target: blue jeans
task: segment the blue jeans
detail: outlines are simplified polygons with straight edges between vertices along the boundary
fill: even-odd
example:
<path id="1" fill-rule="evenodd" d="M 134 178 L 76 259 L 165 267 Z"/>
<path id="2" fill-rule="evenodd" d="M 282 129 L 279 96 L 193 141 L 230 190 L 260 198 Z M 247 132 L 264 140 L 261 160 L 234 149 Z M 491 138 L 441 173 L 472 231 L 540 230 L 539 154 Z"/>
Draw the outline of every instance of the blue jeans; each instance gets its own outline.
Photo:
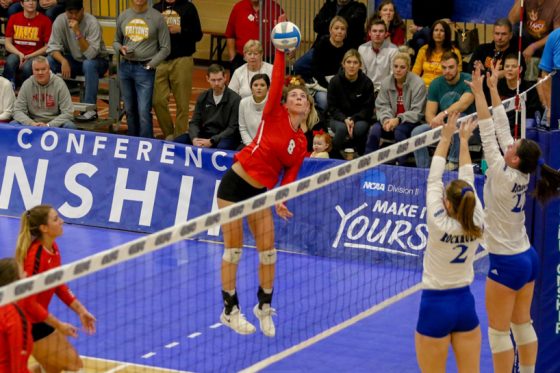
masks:
<path id="1" fill-rule="evenodd" d="M 108 60 L 104 58 L 98 58 L 90 60 L 86 59 L 83 61 L 77 61 L 70 55 L 63 55 L 65 59 L 67 59 L 70 65 L 71 71 L 71 77 L 73 78 L 77 75 L 84 75 L 85 81 L 85 87 L 84 102 L 87 103 L 96 104 L 97 100 L 97 94 L 99 87 L 99 78 L 103 76 L 108 69 Z M 51 69 L 54 73 L 61 73 L 61 64 L 54 59 L 50 54 L 48 58 Z"/>
<path id="2" fill-rule="evenodd" d="M 17 74 L 19 70 L 20 59 L 18 55 L 14 54 L 10 54 L 6 57 L 4 69 L 3 76 L 11 82 L 14 87 L 16 86 L 16 80 Z M 23 65 L 21 69 L 22 72 L 21 77 L 21 81 L 24 81 L 32 75 L 32 59 L 28 59 Z"/>
<path id="3" fill-rule="evenodd" d="M 427 147 L 424 147 L 414 151 L 417 168 L 430 168 L 430 158 Z M 448 157 L 448 161 L 455 163 L 458 163 L 459 157 L 459 138 L 458 134 L 455 134 L 452 139 L 452 143 L 450 149 Z M 411 137 L 415 136 L 428 131 L 432 129 L 429 124 L 423 124 L 416 127 L 412 130 Z"/>
<path id="4" fill-rule="evenodd" d="M 384 131 L 380 122 L 376 122 L 372 127 L 369 133 L 367 141 L 365 150 L 365 154 L 370 153 L 379 149 L 380 141 L 382 137 L 390 139 L 394 138 L 395 141 L 398 142 L 408 139 L 410 137 L 413 130 L 417 124 L 415 123 L 403 122 L 395 127 L 394 131 L 390 132 Z M 407 159 L 407 155 L 403 155 L 397 159 L 399 165 L 405 164 Z"/>
<path id="5" fill-rule="evenodd" d="M 146 70 L 142 64 L 132 63 L 123 60 L 120 64 L 118 75 L 120 82 L 122 96 L 124 102 L 128 128 L 127 134 L 130 136 L 137 136 L 149 138 L 153 138 L 152 105 L 152 99 L 155 76 L 155 70 Z"/>
<path id="6" fill-rule="evenodd" d="M 314 48 L 311 48 L 295 62 L 294 67 L 294 71 L 295 75 L 300 75 L 303 79 L 307 81 L 312 79 L 313 75 L 312 66 L 312 61 Z"/>
<path id="7" fill-rule="evenodd" d="M 46 9 L 42 8 L 37 2 L 37 10 L 44 13 L 53 23 L 57 16 L 65 12 L 65 2 L 59 2 L 60 3 L 50 8 Z M 7 12 L 8 19 L 12 15 L 19 12 L 23 11 L 23 8 L 20 2 L 18 2 L 10 5 Z"/>
<path id="8" fill-rule="evenodd" d="M 315 101 L 315 105 L 318 110 L 323 113 L 326 112 L 328 105 L 328 93 L 326 92 L 321 91 L 317 91 L 314 96 Z"/>

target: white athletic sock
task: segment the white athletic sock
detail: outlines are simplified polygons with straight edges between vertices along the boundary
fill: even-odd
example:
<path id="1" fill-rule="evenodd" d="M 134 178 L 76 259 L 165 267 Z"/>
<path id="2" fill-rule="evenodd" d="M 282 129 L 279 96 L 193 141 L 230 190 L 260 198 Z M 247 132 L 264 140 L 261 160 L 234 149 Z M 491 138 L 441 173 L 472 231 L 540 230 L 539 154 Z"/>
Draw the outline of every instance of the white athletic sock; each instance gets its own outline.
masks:
<path id="1" fill-rule="evenodd" d="M 524 365 L 520 365 L 519 368 L 519 372 L 522 373 L 535 373 L 535 367 L 534 365 L 530 366 Z"/>
<path id="2" fill-rule="evenodd" d="M 273 290 L 272 288 L 268 289 L 269 288 L 262 288 L 263 292 L 266 294 L 272 294 Z"/>
<path id="3" fill-rule="evenodd" d="M 226 292 L 231 296 L 235 295 L 236 291 L 235 289 L 231 290 L 223 290 Z"/>

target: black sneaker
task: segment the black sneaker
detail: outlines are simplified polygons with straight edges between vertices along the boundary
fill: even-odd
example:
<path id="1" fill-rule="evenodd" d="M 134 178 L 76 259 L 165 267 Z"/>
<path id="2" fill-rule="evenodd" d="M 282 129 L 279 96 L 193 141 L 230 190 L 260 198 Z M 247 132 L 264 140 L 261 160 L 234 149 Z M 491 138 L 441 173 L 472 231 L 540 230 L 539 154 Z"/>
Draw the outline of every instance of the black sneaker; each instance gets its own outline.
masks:
<path id="1" fill-rule="evenodd" d="M 75 117 L 75 120 L 78 122 L 87 122 L 96 120 L 98 117 L 97 112 L 93 110 L 89 110 L 91 111 L 87 111 Z"/>

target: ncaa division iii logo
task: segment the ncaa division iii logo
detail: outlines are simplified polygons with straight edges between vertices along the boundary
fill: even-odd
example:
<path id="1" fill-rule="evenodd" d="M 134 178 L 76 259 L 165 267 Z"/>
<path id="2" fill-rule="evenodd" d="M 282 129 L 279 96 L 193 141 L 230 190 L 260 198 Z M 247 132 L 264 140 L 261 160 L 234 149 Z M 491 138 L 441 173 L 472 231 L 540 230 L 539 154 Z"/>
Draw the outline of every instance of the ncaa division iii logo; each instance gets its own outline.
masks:
<path id="1" fill-rule="evenodd" d="M 365 172 L 361 178 L 361 188 L 367 196 L 376 196 L 380 194 L 385 192 L 386 188 L 386 178 L 384 173 L 379 170 L 373 169 Z"/>

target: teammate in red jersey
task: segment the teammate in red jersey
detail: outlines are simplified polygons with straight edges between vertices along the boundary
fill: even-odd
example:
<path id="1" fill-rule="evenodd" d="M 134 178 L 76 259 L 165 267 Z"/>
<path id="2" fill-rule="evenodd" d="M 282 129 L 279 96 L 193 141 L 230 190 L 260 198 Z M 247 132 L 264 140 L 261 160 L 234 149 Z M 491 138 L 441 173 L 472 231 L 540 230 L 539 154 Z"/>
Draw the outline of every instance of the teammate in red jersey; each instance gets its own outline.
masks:
<path id="1" fill-rule="evenodd" d="M 32 355 L 47 372 L 59 372 L 63 370 L 76 371 L 82 368 L 83 364 L 76 351 L 67 339 L 68 336 L 77 337 L 77 328 L 71 324 L 60 321 L 52 314 L 48 312 L 48 307 L 54 293 L 78 315 L 85 331 L 90 334 L 94 333 L 96 320 L 76 298 L 65 284 L 53 288 L 29 297 L 29 301 L 24 304 L 26 313 L 30 316 L 32 323 L 32 333 L 34 344 Z M 60 266 L 61 262 L 60 254 L 55 239 L 63 234 L 63 220 L 54 208 L 48 205 L 39 205 L 23 213 L 16 248 L 16 259 L 23 267 L 28 276 L 32 276 Z"/>
<path id="2" fill-rule="evenodd" d="M 281 184 L 286 184 L 295 180 L 307 151 L 307 140 L 300 126 L 305 126 L 311 107 L 309 94 L 303 84 L 288 85 L 285 103 L 281 102 L 282 98 L 285 66 L 285 54 L 277 49 L 276 53 L 268 99 L 264 109 L 261 123 L 253 142 L 234 156 L 234 164 L 223 177 L 217 193 L 219 207 L 223 208 L 237 202 L 253 197 L 274 187 L 283 172 Z M 271 209 L 266 209 L 248 215 L 248 222 L 255 239 L 259 257 L 259 277 L 258 302 L 253 311 L 260 323 L 260 328 L 265 335 L 271 337 L 275 336 L 275 328 L 272 316 L 275 311 L 271 306 L 276 258 L 276 250 L 274 246 L 274 227 Z M 241 334 L 250 334 L 255 332 L 256 328 L 241 315 L 236 289 L 236 276 L 238 263 L 241 257 L 243 241 L 243 225 L 240 219 L 222 226 L 225 248 L 221 268 L 224 309 L 220 317 L 221 322 Z M 293 215 L 284 204 L 276 204 L 276 213 L 285 220 Z"/>
<path id="3" fill-rule="evenodd" d="M 39 373 L 40 369 L 37 365 L 33 366 L 31 370 L 28 369 L 28 359 L 32 352 L 33 345 L 33 341 L 31 333 L 31 323 L 23 310 L 26 299 L 13 303 L 0 306 L 0 373 L 28 373 L 30 372 Z M 14 258 L 5 258 L 0 260 L 0 287 L 7 285 L 24 277 L 23 271 Z"/>

